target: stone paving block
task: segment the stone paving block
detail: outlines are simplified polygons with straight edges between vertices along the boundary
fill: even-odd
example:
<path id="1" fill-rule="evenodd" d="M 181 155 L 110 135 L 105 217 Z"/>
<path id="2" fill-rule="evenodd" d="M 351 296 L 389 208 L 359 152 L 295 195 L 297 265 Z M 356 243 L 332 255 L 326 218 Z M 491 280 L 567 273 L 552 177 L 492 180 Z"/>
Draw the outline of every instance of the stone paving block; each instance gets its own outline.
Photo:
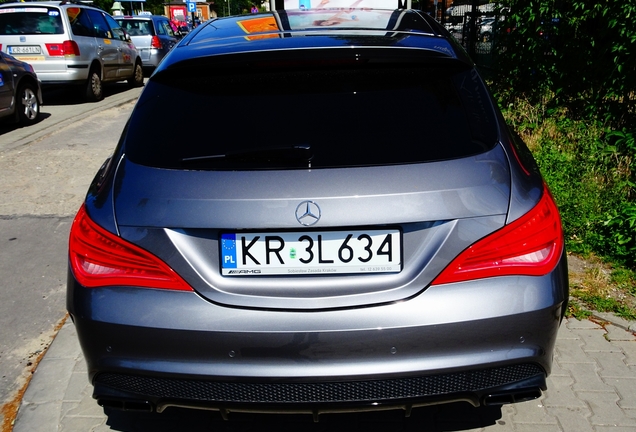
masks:
<path id="1" fill-rule="evenodd" d="M 595 426 L 595 431 L 600 432 L 634 432 L 634 428 L 632 427 L 619 427 L 607 425 L 603 426 Z"/>
<path id="2" fill-rule="evenodd" d="M 597 363 L 568 363 L 563 365 L 564 369 L 569 370 L 572 376 L 576 377 L 572 388 L 575 392 L 580 391 L 590 391 L 615 392 L 615 388 L 605 383 L 598 374 L 600 368 Z"/>
<path id="3" fill-rule="evenodd" d="M 515 414 L 513 417 L 513 422 L 517 425 L 518 423 L 541 424 L 558 424 L 557 420 L 553 416 L 549 415 L 544 404 L 542 399 L 533 400 L 514 404 Z"/>
<path id="4" fill-rule="evenodd" d="M 104 412 L 103 408 L 99 406 L 95 400 L 91 398 L 85 398 L 78 402 L 63 402 L 62 408 L 63 418 L 70 416 L 104 417 Z"/>
<path id="5" fill-rule="evenodd" d="M 82 398 L 91 397 L 92 393 L 92 386 L 89 385 L 87 377 L 84 373 L 73 372 L 70 379 L 63 398 L 64 401 L 78 401 L 84 399 Z"/>
<path id="6" fill-rule="evenodd" d="M 630 331 L 628 331 L 623 328 L 617 326 L 611 325 L 606 326 L 607 334 L 607 339 L 611 341 L 636 341 L 636 336 Z"/>
<path id="7" fill-rule="evenodd" d="M 619 398 L 620 396 L 619 406 L 624 409 L 636 410 L 636 376 L 632 376 L 631 378 L 624 378 L 616 380 L 613 384 L 617 391 Z"/>
<path id="8" fill-rule="evenodd" d="M 566 339 L 559 341 L 556 345 L 555 349 L 558 355 L 558 363 L 562 368 L 564 363 L 589 363 L 590 359 L 583 348 L 584 344 L 581 338 L 577 337 L 576 339 Z"/>
<path id="9" fill-rule="evenodd" d="M 64 331 L 59 331 L 48 350 L 46 354 L 46 359 L 66 358 L 75 356 L 77 352 L 78 341 L 76 332 L 73 324 L 68 319 L 64 326 Z"/>
<path id="10" fill-rule="evenodd" d="M 625 362 L 625 356 L 622 351 L 618 352 L 589 352 L 589 356 L 597 362 L 600 368 L 597 374 L 602 378 L 610 378 L 633 377 L 633 375 L 629 369 Z"/>
<path id="11" fill-rule="evenodd" d="M 631 426 L 636 431 L 636 419 L 628 416 L 625 413 L 618 405 L 619 397 L 613 392 L 578 392 L 579 397 L 587 403 L 592 411 L 592 415 L 589 419 L 592 426 L 602 426 L 611 425 L 624 427 Z"/>
<path id="12" fill-rule="evenodd" d="M 549 381 L 551 377 L 555 376 L 566 377 L 570 377 L 570 372 L 562 368 L 560 364 L 561 357 L 555 354 L 552 365 L 552 369 L 549 377 L 548 378 L 548 389 L 550 386 Z"/>
<path id="13" fill-rule="evenodd" d="M 104 424 L 104 418 L 80 417 L 66 417 L 64 421 L 59 430 L 59 432 L 73 432 L 84 431 L 88 432 L 92 431 Z M 103 430 L 107 431 L 113 431 L 109 428 Z"/>
<path id="14" fill-rule="evenodd" d="M 36 369 L 35 374 L 24 395 L 23 401 L 30 403 L 44 403 L 54 401 L 61 401 L 62 395 L 59 388 L 65 389 L 72 373 L 73 363 L 65 359 L 60 358 L 48 359 L 46 356 Z"/>
<path id="15" fill-rule="evenodd" d="M 578 320 L 575 318 L 568 318 L 566 323 L 566 327 L 571 330 L 576 329 L 602 329 L 602 326 L 594 322 L 587 319 L 583 320 Z"/>
<path id="16" fill-rule="evenodd" d="M 535 424 L 531 423 L 527 424 L 523 424 L 515 423 L 514 428 L 514 432 L 563 432 L 563 431 L 558 424 Z"/>
<path id="17" fill-rule="evenodd" d="M 572 389 L 572 385 L 574 384 L 574 379 L 570 376 L 563 377 L 559 376 L 550 376 L 548 384 L 548 389 L 545 393 L 545 397 L 543 400 L 543 404 L 547 407 L 567 407 L 583 409 L 587 409 L 587 405 L 579 399 Z"/>
<path id="18" fill-rule="evenodd" d="M 622 328 L 628 331 L 636 331 L 636 321 L 631 321 L 615 315 L 611 313 L 601 312 L 595 312 L 595 316 L 596 316 L 602 319 Z"/>
<path id="19" fill-rule="evenodd" d="M 83 356 L 83 355 L 80 354 L 75 360 L 74 372 L 84 372 L 86 375 L 88 381 L 88 370 L 87 365 Z"/>
<path id="20" fill-rule="evenodd" d="M 607 333 L 604 329 L 582 330 L 575 330 L 575 333 L 579 335 L 583 344 L 582 349 L 586 352 L 596 351 L 599 352 L 621 352 L 620 348 L 610 343 L 606 338 Z"/>
<path id="21" fill-rule="evenodd" d="M 588 419 L 590 418 L 591 413 L 586 405 L 585 408 L 563 407 L 547 407 L 548 413 L 558 419 L 558 423 L 563 430 L 567 432 L 593 432 L 594 430 Z"/>
<path id="22" fill-rule="evenodd" d="M 61 401 L 39 404 L 27 403 L 23 403 L 20 407 L 13 430 L 13 432 L 54 432 L 58 430 L 61 413 Z"/>
<path id="23" fill-rule="evenodd" d="M 622 351 L 626 357 L 625 363 L 629 366 L 636 366 L 636 342 L 630 341 L 614 341 L 611 343 L 615 346 L 620 347 Z"/>

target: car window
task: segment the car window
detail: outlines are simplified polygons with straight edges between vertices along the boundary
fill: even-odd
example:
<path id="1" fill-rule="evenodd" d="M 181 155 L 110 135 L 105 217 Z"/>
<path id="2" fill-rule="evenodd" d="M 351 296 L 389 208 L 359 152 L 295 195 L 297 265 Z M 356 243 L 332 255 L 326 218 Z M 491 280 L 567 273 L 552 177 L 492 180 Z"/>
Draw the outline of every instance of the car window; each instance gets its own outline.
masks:
<path id="1" fill-rule="evenodd" d="M 102 13 L 96 10 L 86 9 L 89 15 L 94 28 L 96 37 L 103 38 L 112 39 L 113 35 L 110 28 L 107 23 Z"/>
<path id="2" fill-rule="evenodd" d="M 124 30 L 131 36 L 139 36 L 150 35 L 152 34 L 150 22 L 148 20 L 126 19 L 115 19 Z"/>
<path id="3" fill-rule="evenodd" d="M 80 36 L 95 37 L 95 30 L 93 24 L 88 15 L 87 9 L 76 7 L 70 7 L 66 9 L 67 15 L 71 24 L 71 29 L 72 33 L 76 36 Z"/>
<path id="4" fill-rule="evenodd" d="M 325 168 L 413 163 L 457 158 L 477 154 L 492 149 L 496 142 L 495 114 L 484 85 L 470 70 L 414 65 L 390 65 L 379 62 L 368 66 L 271 69 L 247 66 L 243 69 L 219 70 L 192 65 L 191 69 L 160 72 L 146 86 L 145 99 L 133 113 L 126 140 L 126 150 L 131 160 L 144 165 L 175 168 L 220 169 L 260 169 L 307 168 L 309 153 L 311 168 Z M 171 110 L 171 124 L 186 127 L 214 123 L 215 127 L 187 140 L 180 139 L 181 135 L 161 127 L 147 128 L 169 108 L 188 105 L 188 110 Z M 297 152 L 300 160 L 294 160 L 294 153 L 268 154 L 291 148 L 302 148 Z M 310 152 L 301 149 L 310 147 Z"/>
<path id="5" fill-rule="evenodd" d="M 167 22 L 165 21 L 160 21 L 157 23 L 156 30 L 157 34 L 162 35 L 166 35 L 166 28 Z"/>
<path id="6" fill-rule="evenodd" d="M 166 34 L 171 37 L 176 37 L 173 29 L 168 20 L 164 20 L 163 22 L 162 20 L 161 27 L 164 29 L 165 33 Z"/>
<path id="7" fill-rule="evenodd" d="M 50 7 L 37 7 L 19 8 L 12 8 L 0 9 L 0 35 L 8 35 L 19 34 L 23 35 L 52 34 L 64 34 L 63 25 L 59 9 Z"/>
<path id="8" fill-rule="evenodd" d="M 112 32 L 112 38 L 117 39 L 124 41 L 126 40 L 126 34 L 118 22 L 113 18 L 109 15 L 105 14 L 103 15 L 107 22 Z"/>

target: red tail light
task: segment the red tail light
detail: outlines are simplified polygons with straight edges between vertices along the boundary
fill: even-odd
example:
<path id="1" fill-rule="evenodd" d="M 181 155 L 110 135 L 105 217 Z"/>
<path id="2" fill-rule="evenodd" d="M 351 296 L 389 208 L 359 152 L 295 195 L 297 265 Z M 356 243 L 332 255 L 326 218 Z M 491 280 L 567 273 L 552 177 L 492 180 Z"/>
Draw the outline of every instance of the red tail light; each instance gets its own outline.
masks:
<path id="1" fill-rule="evenodd" d="M 463 252 L 434 280 L 432 284 L 442 284 L 491 277 L 511 275 L 519 275 L 540 276 L 549 273 L 560 260 L 563 246 L 563 239 L 561 222 L 556 205 L 546 185 L 542 198 L 535 207 L 522 217 L 492 234 L 478 241 Z"/>
<path id="2" fill-rule="evenodd" d="M 117 285 L 192 291 L 190 286 L 162 260 L 145 250 L 116 236 L 100 227 L 91 220 L 82 205 L 71 227 L 69 243 L 69 252 L 70 264 L 74 275 L 80 284 L 90 288 Z"/>
<path id="3" fill-rule="evenodd" d="M 160 49 L 162 48 L 162 44 L 158 36 L 157 37 L 156 35 L 152 37 L 151 43 L 151 47 L 154 48 Z"/>
<path id="4" fill-rule="evenodd" d="M 75 41 L 67 40 L 60 44 L 58 43 L 49 43 L 45 44 L 50 57 L 51 56 L 79 56 L 80 52 L 78 44 Z"/>

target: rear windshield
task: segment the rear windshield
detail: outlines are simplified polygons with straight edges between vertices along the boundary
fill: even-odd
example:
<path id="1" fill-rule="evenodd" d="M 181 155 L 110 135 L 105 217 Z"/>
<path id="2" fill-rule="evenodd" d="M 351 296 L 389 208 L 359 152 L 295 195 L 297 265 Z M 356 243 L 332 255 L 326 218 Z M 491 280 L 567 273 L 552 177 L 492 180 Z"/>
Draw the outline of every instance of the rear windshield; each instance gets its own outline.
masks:
<path id="1" fill-rule="evenodd" d="M 147 85 L 141 100 L 133 113 L 126 133 L 125 150 L 132 162 L 156 167 L 218 170 L 320 168 L 348 167 L 413 163 L 452 159 L 478 154 L 493 148 L 497 138 L 493 109 L 483 83 L 473 70 L 415 65 L 391 65 L 378 64 L 365 67 L 349 67 L 266 69 L 201 73 L 172 73 L 156 74 Z"/>
<path id="2" fill-rule="evenodd" d="M 0 35 L 12 35 L 63 34 L 64 32 L 63 25 L 59 9 L 40 6 L 24 6 L 26 7 L 0 8 Z"/>
<path id="3" fill-rule="evenodd" d="M 127 33 L 131 36 L 141 36 L 154 35 L 152 28 L 151 22 L 149 20 L 141 19 L 116 19 L 116 20 Z"/>

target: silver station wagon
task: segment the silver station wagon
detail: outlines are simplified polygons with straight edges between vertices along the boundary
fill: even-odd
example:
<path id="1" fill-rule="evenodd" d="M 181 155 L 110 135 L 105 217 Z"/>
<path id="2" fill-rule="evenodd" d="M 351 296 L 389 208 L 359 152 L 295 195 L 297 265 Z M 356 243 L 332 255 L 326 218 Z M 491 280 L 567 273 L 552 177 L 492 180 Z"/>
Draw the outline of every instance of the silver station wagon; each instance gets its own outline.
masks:
<path id="1" fill-rule="evenodd" d="M 0 5 L 0 49 L 15 57 L 32 65 L 43 86 L 60 85 L 76 85 L 87 100 L 92 101 L 100 100 L 104 97 L 102 83 L 127 80 L 131 86 L 143 86 L 143 76 L 142 63 L 137 51 L 129 38 L 118 23 L 107 13 L 99 9 L 80 3 L 61 1 L 44 1 L 46 2 L 8 3 Z"/>
<path id="2" fill-rule="evenodd" d="M 157 67 L 159 63 L 179 40 L 179 39 L 173 30 L 167 17 L 155 15 L 141 15 L 139 16 L 118 16 L 114 18 L 127 33 L 131 38 L 141 57 L 144 69 L 151 73 Z"/>
<path id="3" fill-rule="evenodd" d="M 422 11 L 357 8 L 305 8 L 211 20 L 193 30 L 164 59 L 145 86 L 113 154 L 100 169 L 73 224 L 69 244 L 68 309 L 76 327 L 98 403 L 106 407 L 160 412 L 172 406 L 219 410 L 224 416 L 236 411 L 295 411 L 320 416 L 321 412 L 414 407 L 460 400 L 476 406 L 505 404 L 540 397 L 551 369 L 555 341 L 568 299 L 566 256 L 558 209 L 527 148 L 508 128 L 473 63 L 444 28 Z M 191 125 L 197 131 L 189 140 L 175 139 L 171 131 L 175 125 Z M 156 123 L 174 106 L 170 124 Z"/>

